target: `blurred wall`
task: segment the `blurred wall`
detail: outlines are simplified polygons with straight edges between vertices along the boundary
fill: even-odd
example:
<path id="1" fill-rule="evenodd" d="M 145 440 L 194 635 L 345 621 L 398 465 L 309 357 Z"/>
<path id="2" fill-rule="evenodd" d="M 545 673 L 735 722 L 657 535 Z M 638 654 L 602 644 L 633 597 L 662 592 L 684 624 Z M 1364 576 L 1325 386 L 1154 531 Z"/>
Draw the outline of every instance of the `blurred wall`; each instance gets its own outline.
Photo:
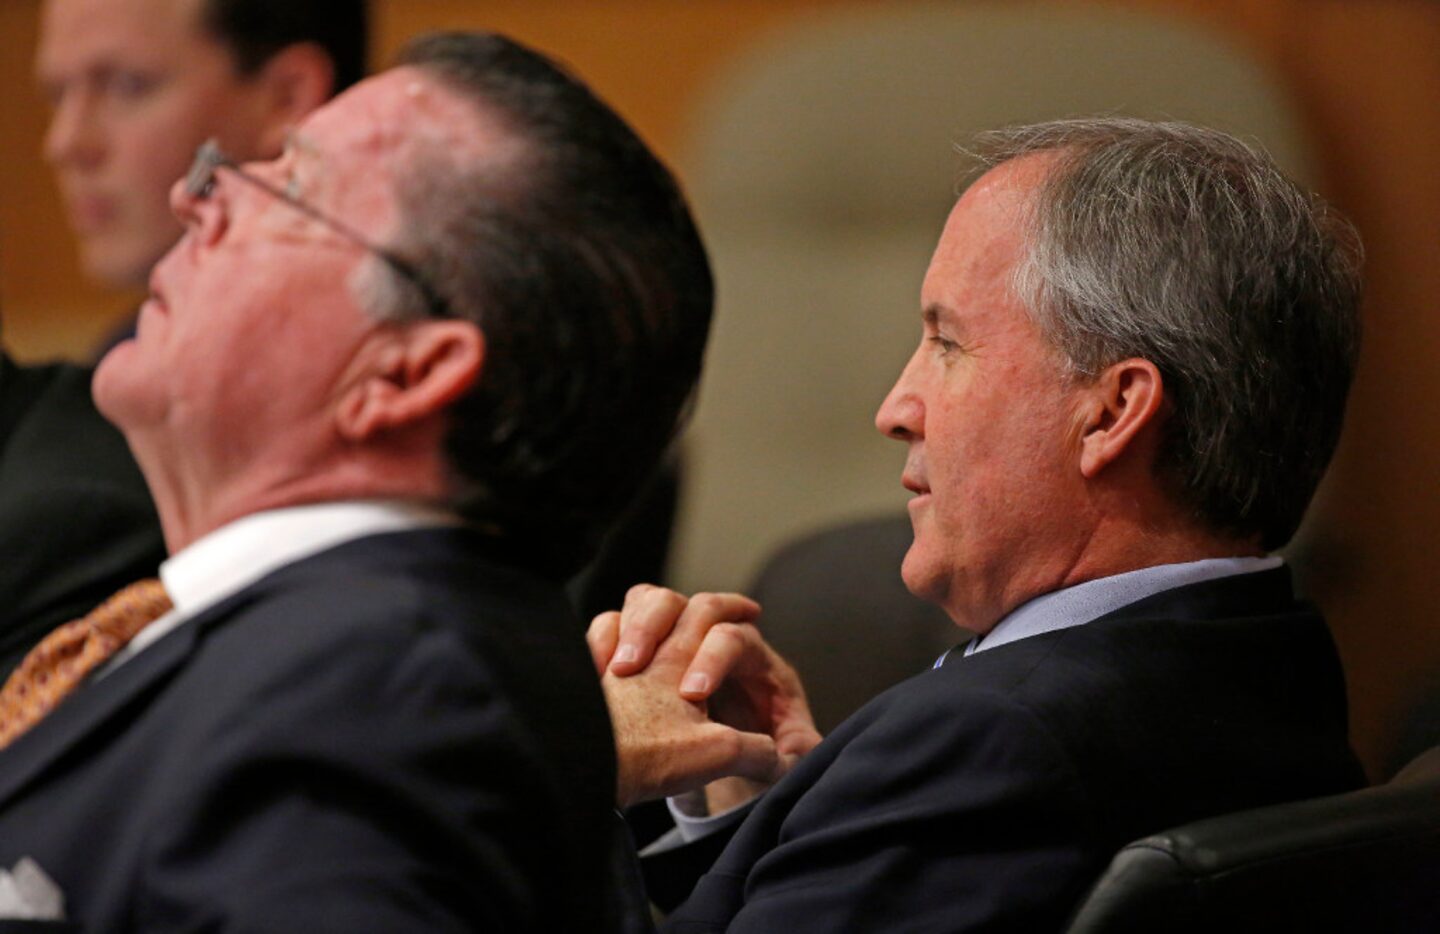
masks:
<path id="1" fill-rule="evenodd" d="M 1440 690 L 1440 558 L 1436 557 L 1440 507 L 1440 370 L 1434 363 L 1440 340 L 1440 14 L 1440 4 L 1419 0 L 1106 0 L 1109 6 L 1169 13 L 1201 25 L 1253 54 L 1294 97 L 1318 153 L 1321 189 L 1360 225 L 1369 251 L 1366 344 L 1342 451 L 1309 530 L 1308 589 L 1328 610 L 1349 671 L 1356 745 L 1373 769 L 1383 760 L 1401 711 L 1422 692 Z M 793 17 L 842 4 L 836 0 L 375 0 L 378 62 L 417 29 L 456 26 L 496 28 L 538 45 L 575 65 L 660 151 L 684 169 L 687 119 L 707 84 L 740 49 Z M 24 359 L 63 354 L 81 356 L 135 297 L 91 290 L 80 279 L 48 174 L 37 156 L 45 115 L 30 75 L 38 0 L 0 0 L 0 296 L 6 344 Z M 884 0 L 847 0 L 852 4 L 884 8 Z"/>

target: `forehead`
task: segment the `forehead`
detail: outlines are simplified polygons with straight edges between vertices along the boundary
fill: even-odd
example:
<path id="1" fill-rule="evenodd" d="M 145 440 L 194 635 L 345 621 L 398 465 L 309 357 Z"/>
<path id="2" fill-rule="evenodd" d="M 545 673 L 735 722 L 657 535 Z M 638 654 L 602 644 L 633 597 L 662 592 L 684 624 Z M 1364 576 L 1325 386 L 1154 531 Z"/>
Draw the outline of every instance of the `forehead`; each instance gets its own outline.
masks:
<path id="1" fill-rule="evenodd" d="M 952 209 L 926 275 L 922 295 L 922 305 L 963 317 L 989 312 L 1022 311 L 1013 295 L 1013 276 L 1025 247 L 1024 218 L 1030 196 L 1043 179 L 1052 157 L 1036 154 L 1005 163 L 984 174 L 967 190 Z"/>
<path id="2" fill-rule="evenodd" d="M 432 77 L 413 67 L 400 67 L 363 81 L 311 115 L 301 124 L 299 135 L 316 142 L 324 141 L 327 148 L 361 150 L 374 154 L 402 148 L 410 144 L 465 144 L 474 137 L 479 119 L 474 107 Z"/>
<path id="3" fill-rule="evenodd" d="M 38 67 L 43 75 L 63 68 L 109 60 L 120 63 L 153 64 L 178 58 L 198 49 L 208 53 L 224 48 L 202 29 L 200 18 L 201 0 L 46 0 L 42 13 Z"/>
<path id="4" fill-rule="evenodd" d="M 519 141 L 495 119 L 427 74 L 413 67 L 399 67 L 364 81 L 310 115 L 293 134 L 300 157 L 318 164 L 318 183 L 335 202 L 362 209 L 394 188 L 394 183 L 414 168 L 411 162 L 418 151 L 457 162 L 503 163 L 521 149 Z"/>

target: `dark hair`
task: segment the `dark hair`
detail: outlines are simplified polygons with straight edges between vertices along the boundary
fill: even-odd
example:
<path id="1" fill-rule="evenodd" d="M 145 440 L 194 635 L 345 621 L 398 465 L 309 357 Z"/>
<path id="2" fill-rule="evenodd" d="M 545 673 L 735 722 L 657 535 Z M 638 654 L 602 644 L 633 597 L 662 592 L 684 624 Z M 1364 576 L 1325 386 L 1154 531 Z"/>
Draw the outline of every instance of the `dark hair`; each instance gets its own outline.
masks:
<path id="1" fill-rule="evenodd" d="M 1295 532 L 1336 446 L 1358 351 L 1361 248 L 1356 231 L 1319 198 L 1298 188 L 1265 154 L 1222 132 L 1191 125 L 1105 117 L 1017 127 L 982 135 L 977 154 L 991 165 L 1041 151 L 1058 158 L 1029 204 L 1026 256 L 1016 273 L 1018 291 L 1042 329 L 1080 377 L 1092 377 L 1109 365 L 1131 356 L 1149 359 L 1161 372 L 1170 407 L 1156 465 L 1160 477 L 1207 528 L 1260 539 L 1266 550 L 1281 547 Z"/>
<path id="2" fill-rule="evenodd" d="M 334 70 L 334 93 L 339 93 L 365 76 L 368 39 L 368 3 L 364 0 L 204 0 L 201 14 L 204 27 L 232 50 L 240 74 L 253 74 L 282 49 L 293 44 L 311 42 L 321 47 L 332 59 Z"/>
<path id="3" fill-rule="evenodd" d="M 591 555 L 609 525 L 654 471 L 686 415 L 700 369 L 713 303 L 713 283 L 704 247 L 676 181 L 629 127 L 574 77 L 540 54 L 496 34 L 439 34 L 410 44 L 400 62 L 427 72 L 521 142 L 501 156 L 459 164 L 450 153 L 421 154 L 400 192 L 404 228 L 395 249 L 423 270 L 454 315 L 478 323 L 486 339 L 486 358 L 476 387 L 452 409 L 447 452 L 463 491 L 458 507 L 470 520 L 499 529 L 537 564 L 559 575 L 569 574 Z M 407 318 L 423 312 L 423 302 L 400 286 L 376 313 Z"/>

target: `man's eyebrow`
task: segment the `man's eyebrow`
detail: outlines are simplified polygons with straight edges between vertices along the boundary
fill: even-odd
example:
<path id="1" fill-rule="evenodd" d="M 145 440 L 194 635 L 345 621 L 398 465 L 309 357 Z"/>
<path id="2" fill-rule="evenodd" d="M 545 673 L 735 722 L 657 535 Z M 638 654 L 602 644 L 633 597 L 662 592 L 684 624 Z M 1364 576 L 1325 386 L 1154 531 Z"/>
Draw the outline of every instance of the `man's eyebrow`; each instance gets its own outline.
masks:
<path id="1" fill-rule="evenodd" d="M 938 303 L 931 303 L 922 309 L 922 320 L 928 327 L 939 327 L 942 323 L 952 326 L 958 326 L 957 317 L 951 309 Z"/>

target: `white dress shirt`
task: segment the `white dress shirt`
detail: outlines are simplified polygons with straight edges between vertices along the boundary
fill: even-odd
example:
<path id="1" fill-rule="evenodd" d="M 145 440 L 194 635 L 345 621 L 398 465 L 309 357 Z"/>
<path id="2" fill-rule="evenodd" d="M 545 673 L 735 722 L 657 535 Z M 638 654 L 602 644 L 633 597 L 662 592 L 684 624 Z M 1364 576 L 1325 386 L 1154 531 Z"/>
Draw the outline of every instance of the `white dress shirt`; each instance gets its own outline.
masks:
<path id="1" fill-rule="evenodd" d="M 321 503 L 265 511 L 246 516 L 207 534 L 161 564 L 159 575 L 175 608 L 144 628 L 94 676 L 101 678 L 192 617 L 278 569 L 351 540 L 382 533 L 462 524 L 454 513 L 431 505 L 403 500 L 364 500 Z"/>

